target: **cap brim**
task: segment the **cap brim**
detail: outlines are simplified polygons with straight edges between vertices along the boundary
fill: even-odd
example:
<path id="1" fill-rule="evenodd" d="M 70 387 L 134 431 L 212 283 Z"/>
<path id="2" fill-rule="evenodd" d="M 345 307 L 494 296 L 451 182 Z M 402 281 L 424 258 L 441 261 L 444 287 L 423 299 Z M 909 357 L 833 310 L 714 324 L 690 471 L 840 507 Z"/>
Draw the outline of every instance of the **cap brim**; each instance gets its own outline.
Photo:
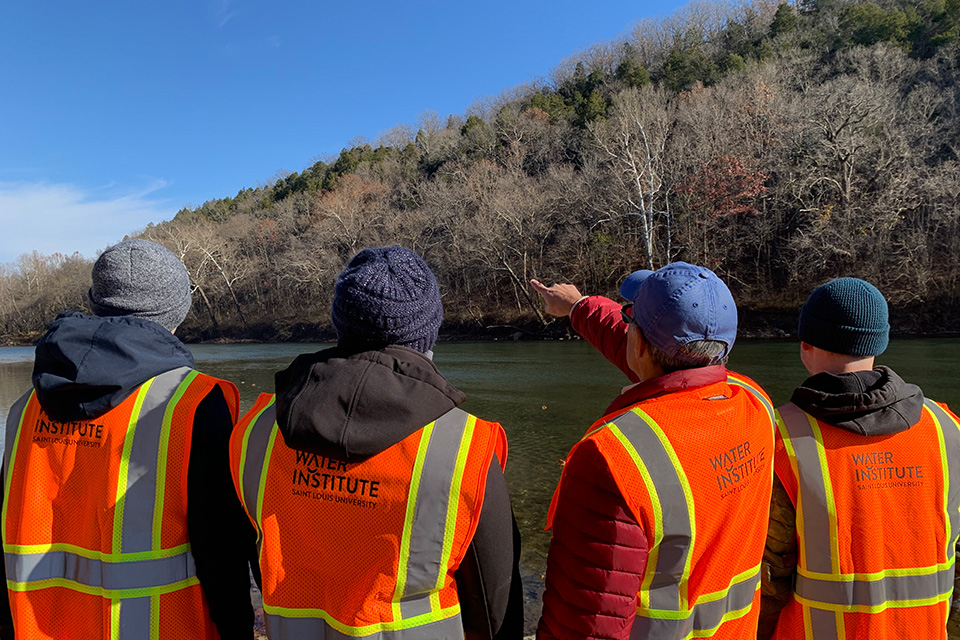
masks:
<path id="1" fill-rule="evenodd" d="M 648 277 L 654 273 L 653 271 L 644 269 L 635 271 L 628 275 L 621 284 L 619 292 L 621 297 L 629 301 L 633 301 L 641 285 Z"/>

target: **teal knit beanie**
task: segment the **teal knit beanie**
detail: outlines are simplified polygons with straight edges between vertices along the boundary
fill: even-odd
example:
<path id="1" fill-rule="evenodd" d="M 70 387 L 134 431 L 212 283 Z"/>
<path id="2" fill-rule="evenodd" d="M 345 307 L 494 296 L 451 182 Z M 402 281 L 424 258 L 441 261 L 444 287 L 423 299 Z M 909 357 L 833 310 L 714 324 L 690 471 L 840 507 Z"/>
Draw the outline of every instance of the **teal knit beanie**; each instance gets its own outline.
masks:
<path id="1" fill-rule="evenodd" d="M 888 309 L 886 301 L 877 288 L 864 280 L 848 277 L 844 277 L 827 282 L 813 291 L 801 309 L 798 330 L 798 336 L 800 340 L 818 348 L 834 353 L 857 356 L 877 356 L 887 348 L 889 336 Z"/>

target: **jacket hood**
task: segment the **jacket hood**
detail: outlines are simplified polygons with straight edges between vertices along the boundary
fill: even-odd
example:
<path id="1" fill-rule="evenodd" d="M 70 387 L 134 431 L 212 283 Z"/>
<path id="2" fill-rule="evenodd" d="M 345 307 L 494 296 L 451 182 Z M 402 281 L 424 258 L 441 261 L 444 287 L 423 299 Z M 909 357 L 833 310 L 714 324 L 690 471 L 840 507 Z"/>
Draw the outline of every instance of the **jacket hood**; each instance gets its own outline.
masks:
<path id="1" fill-rule="evenodd" d="M 348 460 L 369 457 L 395 444 L 461 404 L 466 397 L 442 376 L 428 357 L 407 347 L 389 346 L 379 350 L 357 351 L 339 346 L 316 353 L 301 355 L 287 369 L 276 374 L 276 406 L 278 427 L 287 445 L 293 448 L 334 455 Z"/>
<path id="2" fill-rule="evenodd" d="M 75 312 L 61 313 L 37 344 L 32 379 L 41 406 L 48 415 L 57 421 L 72 421 L 96 418 L 117 406 L 134 390 L 147 380 L 167 371 L 184 366 L 194 367 L 193 356 L 174 335 L 155 322 L 135 317 L 94 317 Z"/>
<path id="3" fill-rule="evenodd" d="M 919 386 L 907 383 L 888 367 L 878 366 L 872 370 L 841 374 L 821 373 L 808 378 L 792 395 L 791 401 L 804 411 L 828 424 L 866 436 L 888 435 L 908 429 L 920 421 L 924 397 Z"/>

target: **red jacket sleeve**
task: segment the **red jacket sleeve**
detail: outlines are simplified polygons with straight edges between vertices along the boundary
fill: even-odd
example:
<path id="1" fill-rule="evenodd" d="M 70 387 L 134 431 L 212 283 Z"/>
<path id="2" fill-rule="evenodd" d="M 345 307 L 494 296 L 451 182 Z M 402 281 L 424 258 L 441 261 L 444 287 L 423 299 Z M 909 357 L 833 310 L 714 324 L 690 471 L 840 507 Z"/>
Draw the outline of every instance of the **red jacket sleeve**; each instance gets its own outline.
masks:
<path id="1" fill-rule="evenodd" d="M 630 511 L 600 453 L 591 442 L 583 442 L 566 465 L 553 523 L 553 534 L 548 553 L 542 614 L 537 631 L 538 640 L 629 639 L 636 609 L 637 595 L 647 561 L 648 543 L 645 533 Z"/>
<path id="2" fill-rule="evenodd" d="M 634 384 L 640 379 L 628 367 L 626 357 L 626 346 L 628 325 L 623 322 L 621 316 L 621 305 L 610 299 L 602 296 L 592 296 L 582 300 L 574 306 L 570 316 L 572 328 L 600 352 L 605 358 L 620 369 Z"/>

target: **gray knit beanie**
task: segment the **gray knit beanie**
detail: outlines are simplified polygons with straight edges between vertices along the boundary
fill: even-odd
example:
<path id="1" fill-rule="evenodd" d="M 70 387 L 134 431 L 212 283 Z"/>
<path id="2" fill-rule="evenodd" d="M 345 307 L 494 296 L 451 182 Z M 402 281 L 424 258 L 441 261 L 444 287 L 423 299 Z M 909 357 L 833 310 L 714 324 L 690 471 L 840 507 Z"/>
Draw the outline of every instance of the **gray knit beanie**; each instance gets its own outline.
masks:
<path id="1" fill-rule="evenodd" d="M 332 321 L 341 341 L 376 348 L 389 345 L 405 346 L 423 353 L 429 352 L 436 343 L 438 331 L 443 318 L 443 312 L 438 285 L 433 273 L 420 256 L 408 249 L 398 246 L 364 249 L 355 256 L 337 278 L 332 309 Z"/>
<path id="2" fill-rule="evenodd" d="M 191 306 L 192 300 L 189 276 L 183 263 L 170 251 L 161 245 L 145 239 L 133 239 L 123 241 L 104 251 L 95 263 L 92 273 L 92 285 L 88 292 L 88 303 L 96 316 L 134 316 L 154 321 L 172 332 L 183 322 Z"/>
<path id="3" fill-rule="evenodd" d="M 844 277 L 827 282 L 813 291 L 801 309 L 798 330 L 798 339 L 811 345 L 834 353 L 857 356 L 877 356 L 887 348 L 889 336 L 888 309 L 886 301 L 877 288 L 864 280 L 848 277 Z"/>

